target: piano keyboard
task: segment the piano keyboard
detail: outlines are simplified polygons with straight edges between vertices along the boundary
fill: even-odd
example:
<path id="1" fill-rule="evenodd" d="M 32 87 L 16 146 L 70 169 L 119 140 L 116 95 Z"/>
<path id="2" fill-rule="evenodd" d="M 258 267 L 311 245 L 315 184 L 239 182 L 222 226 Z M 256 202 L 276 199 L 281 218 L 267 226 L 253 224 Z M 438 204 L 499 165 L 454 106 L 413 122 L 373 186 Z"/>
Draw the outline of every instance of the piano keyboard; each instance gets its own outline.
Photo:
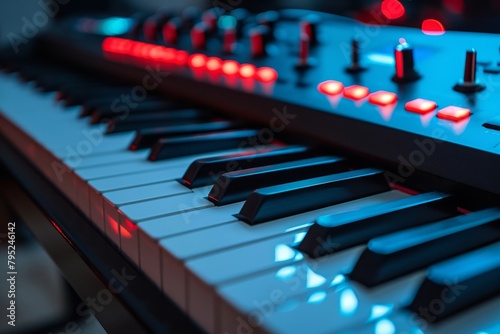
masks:
<path id="1" fill-rule="evenodd" d="M 241 120 L 225 118 L 215 111 L 158 96 L 150 92 L 134 101 L 123 99 L 137 93 L 137 86 L 87 76 L 53 65 L 20 63 L 0 75 L 0 129 L 2 136 L 43 173 L 96 227 L 204 330 L 213 333 L 424 333 L 499 333 L 500 280 L 500 208 L 486 208 L 465 214 L 457 208 L 456 196 L 438 192 L 416 193 L 394 188 L 386 179 L 383 171 L 367 162 L 360 162 L 323 148 L 314 147 L 278 134 L 272 142 L 261 134 L 259 127 Z"/>

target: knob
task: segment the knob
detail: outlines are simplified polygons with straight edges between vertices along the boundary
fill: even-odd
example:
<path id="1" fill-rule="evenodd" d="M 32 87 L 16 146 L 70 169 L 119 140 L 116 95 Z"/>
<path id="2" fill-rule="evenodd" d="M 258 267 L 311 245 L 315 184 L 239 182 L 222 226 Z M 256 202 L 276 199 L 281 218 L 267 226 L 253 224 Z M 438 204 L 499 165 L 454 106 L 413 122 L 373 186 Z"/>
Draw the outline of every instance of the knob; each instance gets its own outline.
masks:
<path id="1" fill-rule="evenodd" d="M 145 38 L 150 41 L 156 41 L 159 33 L 164 25 L 172 15 L 168 13 L 158 13 L 148 17 L 144 23 L 143 31 Z"/>
<path id="2" fill-rule="evenodd" d="M 360 64 L 360 58 L 359 43 L 357 39 L 353 39 L 351 43 L 351 65 L 346 68 L 346 72 L 351 73 L 358 73 L 363 71 L 367 69 L 363 67 Z"/>
<path id="3" fill-rule="evenodd" d="M 180 30 L 182 23 L 180 19 L 176 17 L 169 20 L 164 26 L 162 30 L 163 38 L 166 44 L 176 44 L 178 39 Z"/>
<path id="4" fill-rule="evenodd" d="M 486 88 L 476 79 L 477 63 L 477 53 L 475 49 L 471 49 L 466 52 L 466 59 L 465 64 L 464 75 L 463 80 L 461 80 L 454 86 L 454 90 L 464 93 L 472 93 L 480 91 Z"/>
<path id="5" fill-rule="evenodd" d="M 220 13 L 219 8 L 213 8 L 206 10 L 202 15 L 202 21 L 208 29 L 209 31 L 213 31 L 216 30 L 217 26 L 218 18 L 220 17 Z"/>
<path id="6" fill-rule="evenodd" d="M 265 47 L 269 41 L 270 37 L 270 28 L 263 25 L 252 28 L 249 32 L 251 55 L 254 57 L 261 57 L 266 54 Z"/>
<path id="7" fill-rule="evenodd" d="M 300 35 L 299 48 L 299 57 L 298 62 L 296 66 L 298 68 L 306 68 L 310 66 L 309 59 L 309 50 L 310 40 L 308 34 L 304 33 Z"/>
<path id="8" fill-rule="evenodd" d="M 237 41 L 237 32 L 235 28 L 227 28 L 223 30 L 223 53 L 228 54 L 232 54 L 234 50 L 234 47 Z"/>
<path id="9" fill-rule="evenodd" d="M 208 29 L 204 23 L 200 22 L 195 25 L 191 30 L 191 37 L 192 47 L 195 49 L 202 50 L 206 48 L 207 37 Z"/>
<path id="10" fill-rule="evenodd" d="M 278 21 L 280 16 L 278 12 L 274 11 L 269 11 L 258 14 L 256 17 L 256 20 L 259 25 L 264 25 L 270 28 L 270 35 L 272 36 L 274 35 L 274 31 L 276 24 Z"/>
<path id="11" fill-rule="evenodd" d="M 414 66 L 414 61 L 413 48 L 407 43 L 402 39 L 399 44 L 396 48 L 394 52 L 395 61 L 396 73 L 393 77 L 392 80 L 398 83 L 405 83 L 415 81 L 422 77 L 415 71 Z"/>
<path id="12" fill-rule="evenodd" d="M 300 24 L 300 33 L 308 35 L 311 45 L 315 45 L 318 44 L 318 28 L 320 21 L 321 21 L 319 16 L 315 14 L 310 14 L 301 19 Z"/>

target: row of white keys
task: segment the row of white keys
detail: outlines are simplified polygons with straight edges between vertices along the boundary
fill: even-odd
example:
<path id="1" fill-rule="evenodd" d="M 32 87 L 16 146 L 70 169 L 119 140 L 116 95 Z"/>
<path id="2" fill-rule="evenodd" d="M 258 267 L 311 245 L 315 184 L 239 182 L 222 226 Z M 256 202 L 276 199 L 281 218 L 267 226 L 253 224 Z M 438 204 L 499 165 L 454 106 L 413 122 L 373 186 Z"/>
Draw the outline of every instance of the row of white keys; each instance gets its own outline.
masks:
<path id="1" fill-rule="evenodd" d="M 209 331 L 213 331 L 215 327 L 215 312 L 208 307 L 203 309 L 194 301 L 202 294 L 206 296 L 205 301 L 209 306 L 215 299 L 214 285 L 237 277 L 239 273 L 255 274 L 249 271 L 261 271 L 280 264 L 274 264 L 276 246 L 286 239 L 286 235 L 293 239 L 297 233 L 304 232 L 317 217 L 324 214 L 335 212 L 345 212 L 407 196 L 397 191 L 391 191 L 386 193 L 380 194 L 357 200 L 253 226 L 240 221 L 235 221 L 209 228 L 162 239 L 160 243 L 160 250 L 162 258 L 162 289 L 181 306 L 185 308 L 194 319 Z M 232 263 L 243 267 L 246 262 L 239 262 L 238 256 L 244 254 L 238 249 L 249 247 L 254 243 L 259 243 L 271 252 L 265 257 L 256 256 L 248 266 L 250 270 L 246 272 L 228 269 L 217 277 L 210 270 L 210 262 L 220 254 L 218 261 L 226 261 L 229 267 Z M 259 255 L 258 246 L 253 248 L 254 254 Z M 250 261 L 251 257 L 242 258 Z M 190 285 L 194 282 L 201 284 Z M 189 289 L 196 288 L 195 292 Z M 209 257 L 205 262 L 204 257 Z M 232 259 L 230 263 L 228 258 Z"/>

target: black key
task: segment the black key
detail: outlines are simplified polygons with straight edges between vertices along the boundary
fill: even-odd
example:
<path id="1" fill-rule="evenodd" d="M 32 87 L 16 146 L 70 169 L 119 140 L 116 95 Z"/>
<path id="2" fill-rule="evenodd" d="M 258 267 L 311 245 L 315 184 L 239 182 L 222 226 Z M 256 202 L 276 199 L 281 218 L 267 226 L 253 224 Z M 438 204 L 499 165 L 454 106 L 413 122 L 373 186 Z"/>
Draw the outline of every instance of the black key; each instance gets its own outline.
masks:
<path id="1" fill-rule="evenodd" d="M 249 145 L 253 142 L 258 141 L 257 136 L 259 131 L 253 130 L 240 130 L 238 131 L 231 131 L 217 132 L 192 136 L 187 136 L 172 138 L 161 139 L 154 145 L 148 158 L 150 161 L 154 161 L 171 158 L 205 153 L 231 149 L 241 148 Z"/>
<path id="2" fill-rule="evenodd" d="M 234 216 L 252 225 L 328 206 L 391 190 L 384 176 L 384 172 L 373 169 L 361 169 L 338 174 L 309 179 L 280 185 L 256 190 L 249 196 L 239 214 Z"/>
<path id="3" fill-rule="evenodd" d="M 312 157 L 318 154 L 316 150 L 300 146 L 293 146 L 295 147 L 277 148 L 258 150 L 251 154 L 245 153 L 228 155 L 210 158 L 196 160 L 189 166 L 181 181 L 182 184 L 191 189 L 212 184 L 224 173 L 244 169 L 276 164 L 294 160 L 298 160 Z"/>
<path id="4" fill-rule="evenodd" d="M 426 277 L 408 308 L 412 311 L 422 316 L 426 321 L 433 323 L 445 318 L 494 296 L 500 294 L 500 243 L 496 243 L 487 247 L 453 258 L 430 267 Z"/>
<path id="5" fill-rule="evenodd" d="M 243 122 L 222 121 L 209 122 L 193 124 L 177 125 L 142 129 L 138 131 L 134 139 L 128 148 L 133 151 L 145 148 L 150 147 L 158 140 L 162 138 L 166 138 L 178 136 L 183 136 L 203 133 L 236 129 L 243 126 Z"/>
<path id="6" fill-rule="evenodd" d="M 332 174 L 347 171 L 349 167 L 346 160 L 342 158 L 327 156 L 282 163 L 274 165 L 252 168 L 239 171 L 235 171 L 223 174 L 215 183 L 208 196 L 209 200 L 218 206 L 233 203 L 244 200 L 256 189 L 318 177 Z"/>
<path id="7" fill-rule="evenodd" d="M 458 214 L 451 196 L 439 193 L 432 192 L 417 195 L 369 207 L 361 210 L 335 215 L 327 215 L 319 217 L 309 229 L 298 249 L 314 258 L 322 256 L 368 242 L 372 238 L 385 234 L 451 217 Z"/>
<path id="8" fill-rule="evenodd" d="M 475 249 L 500 240 L 500 209 L 489 209 L 448 219 L 444 221 L 410 229 L 373 239 L 368 243 L 368 247 L 362 254 L 351 273 L 350 278 L 368 286 L 373 286 L 387 281 L 467 251 Z"/>
<path id="9" fill-rule="evenodd" d="M 150 111 L 156 111 L 193 108 L 193 107 L 183 102 L 173 101 L 165 99 L 165 97 L 149 96 L 144 101 L 137 102 L 130 98 L 122 99 L 122 97 L 112 96 L 108 96 L 104 97 L 99 97 L 90 99 L 83 102 L 79 117 L 84 117 L 92 115 L 96 113 L 95 119 L 111 118 L 116 115 L 120 116 L 125 113 L 134 113 Z"/>
<path id="10" fill-rule="evenodd" d="M 212 118 L 212 114 L 206 110 L 192 109 L 185 109 L 187 110 L 182 110 L 158 112 L 153 112 L 137 113 L 130 115 L 124 115 L 121 117 L 113 117 L 108 123 L 106 131 L 107 134 L 129 131 L 134 131 L 142 129 L 149 128 L 156 126 L 167 126 L 184 125 L 199 122 L 207 121 Z"/>
<path id="11" fill-rule="evenodd" d="M 86 83 L 76 83 L 61 89 L 59 89 L 56 95 L 56 99 L 64 101 L 64 106 L 73 106 L 82 104 L 86 101 L 94 98 L 105 97 L 107 96 L 119 99 L 123 96 L 130 96 L 133 86 L 111 86 L 106 83 L 100 83 L 90 86 Z"/>

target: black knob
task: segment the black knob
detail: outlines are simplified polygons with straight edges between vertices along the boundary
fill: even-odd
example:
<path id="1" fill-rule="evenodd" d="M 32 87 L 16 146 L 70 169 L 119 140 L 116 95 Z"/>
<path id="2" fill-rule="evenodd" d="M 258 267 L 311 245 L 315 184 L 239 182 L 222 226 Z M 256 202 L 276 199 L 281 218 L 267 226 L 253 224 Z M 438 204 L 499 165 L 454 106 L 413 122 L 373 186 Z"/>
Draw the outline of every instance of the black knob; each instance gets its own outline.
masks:
<path id="1" fill-rule="evenodd" d="M 398 83 L 403 83 L 412 82 L 422 78 L 414 68 L 414 58 L 413 49 L 406 41 L 402 41 L 396 48 L 394 52 L 396 72 L 392 79 L 394 81 Z"/>
<path id="2" fill-rule="evenodd" d="M 268 11 L 259 14 L 256 16 L 256 20 L 259 25 L 264 25 L 268 27 L 270 29 L 271 35 L 274 35 L 274 30 L 276 25 L 279 20 L 280 16 L 278 12 L 274 11 Z"/>
<path id="3" fill-rule="evenodd" d="M 466 52 L 466 59 L 465 64 L 464 75 L 463 80 L 461 80 L 454 86 L 454 90 L 464 93 L 472 93 L 480 91 L 486 88 L 476 79 L 477 65 L 477 53 L 475 49 L 471 49 Z"/>
<path id="4" fill-rule="evenodd" d="M 144 23 L 143 32 L 144 30 L 144 36 L 147 40 L 152 42 L 157 41 L 160 32 L 161 32 L 164 25 L 173 15 L 170 13 L 158 13 L 153 15 L 146 19 Z"/>
<path id="5" fill-rule="evenodd" d="M 271 32 L 269 27 L 264 25 L 260 25 L 249 30 L 250 45 L 251 53 L 252 57 L 261 57 L 267 54 L 265 49 L 267 44 L 270 40 L 270 36 Z"/>
<path id="6" fill-rule="evenodd" d="M 202 22 L 198 22 L 191 30 L 191 35 L 190 33 L 193 50 L 194 49 L 198 50 L 202 50 L 206 49 L 206 46 L 209 28 Z"/>
<path id="7" fill-rule="evenodd" d="M 319 16 L 315 14 L 310 14 L 301 19 L 300 24 L 300 33 L 308 35 L 310 42 L 311 45 L 315 45 L 318 44 L 318 27 L 320 23 L 321 20 Z"/>
<path id="8" fill-rule="evenodd" d="M 357 39 L 353 39 L 351 43 L 351 65 L 346 68 L 346 72 L 351 73 L 358 73 L 366 70 L 366 68 L 362 67 L 360 63 L 360 56 L 359 43 Z"/>

